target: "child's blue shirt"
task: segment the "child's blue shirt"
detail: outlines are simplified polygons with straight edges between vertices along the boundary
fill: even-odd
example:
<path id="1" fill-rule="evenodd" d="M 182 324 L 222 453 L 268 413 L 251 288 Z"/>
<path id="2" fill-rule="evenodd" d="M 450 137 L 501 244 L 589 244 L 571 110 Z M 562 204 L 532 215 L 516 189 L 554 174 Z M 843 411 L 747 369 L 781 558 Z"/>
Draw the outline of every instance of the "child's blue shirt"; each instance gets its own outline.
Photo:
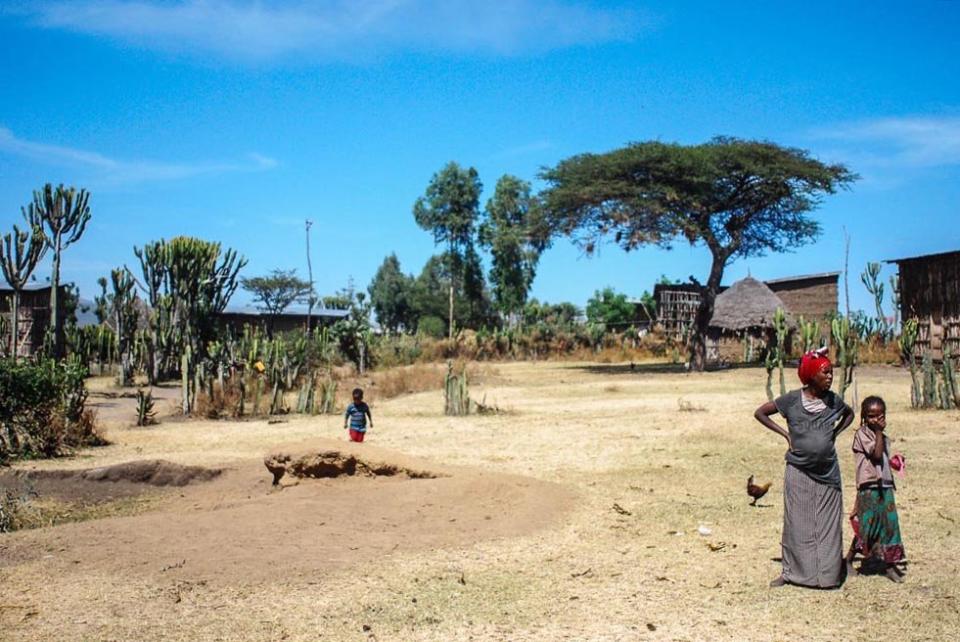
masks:
<path id="1" fill-rule="evenodd" d="M 364 402 L 359 402 L 358 404 L 352 403 L 346 408 L 345 418 L 349 418 L 349 428 L 358 432 L 366 432 L 367 415 L 369 412 L 369 406 Z"/>

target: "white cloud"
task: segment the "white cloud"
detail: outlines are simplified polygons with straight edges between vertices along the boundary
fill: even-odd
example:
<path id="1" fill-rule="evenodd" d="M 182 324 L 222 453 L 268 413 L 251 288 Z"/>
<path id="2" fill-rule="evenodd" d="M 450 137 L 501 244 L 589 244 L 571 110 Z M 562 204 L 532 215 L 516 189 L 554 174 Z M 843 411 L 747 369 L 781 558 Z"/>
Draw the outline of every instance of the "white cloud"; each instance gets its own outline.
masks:
<path id="1" fill-rule="evenodd" d="M 863 164 L 880 167 L 932 167 L 960 164 L 960 117 L 944 116 L 914 116 L 881 118 L 845 123 L 812 131 L 813 138 L 828 140 L 840 149 L 835 153 L 853 155 Z"/>
<path id="2" fill-rule="evenodd" d="M 174 163 L 146 160 L 120 160 L 111 158 L 96 152 L 32 141 L 19 138 L 8 129 L 0 127 L 0 151 L 32 159 L 47 164 L 86 168 L 96 176 L 112 183 L 132 183 L 165 180 L 173 180 L 205 175 L 216 175 L 226 173 L 260 171 L 271 169 L 277 165 L 277 160 L 252 152 L 239 161 L 207 161 L 188 163 Z"/>
<path id="3" fill-rule="evenodd" d="M 38 26 L 106 37 L 148 48 L 177 53 L 211 54 L 229 59 L 255 61 L 304 55 L 319 59 L 354 59 L 393 50 L 510 54 L 633 38 L 649 23 L 634 9 L 598 9 L 568 0 L 498 0 L 484 3 L 463 0 L 220 0 L 77 0 L 46 3 L 29 2 L 18 9 Z"/>

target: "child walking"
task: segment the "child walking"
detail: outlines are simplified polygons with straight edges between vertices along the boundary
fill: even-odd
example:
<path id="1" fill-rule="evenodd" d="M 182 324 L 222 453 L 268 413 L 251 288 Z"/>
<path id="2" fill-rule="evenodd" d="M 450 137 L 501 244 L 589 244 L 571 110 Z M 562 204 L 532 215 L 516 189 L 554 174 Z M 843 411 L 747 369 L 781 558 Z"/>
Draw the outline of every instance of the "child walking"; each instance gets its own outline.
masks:
<path id="1" fill-rule="evenodd" d="M 352 392 L 353 402 L 346 408 L 345 417 L 344 429 L 349 428 L 349 439 L 354 442 L 363 442 L 369 419 L 369 427 L 373 429 L 372 417 L 369 406 L 363 400 L 363 390 L 360 388 L 355 388 Z"/>
<path id="2" fill-rule="evenodd" d="M 902 582 L 902 573 L 896 564 L 906 559 L 899 527 L 899 520 L 894 497 L 895 484 L 892 471 L 902 467 L 902 458 L 896 455 L 892 466 L 886 432 L 885 401 L 877 396 L 869 396 L 863 400 L 861 408 L 861 425 L 854 436 L 853 444 L 856 466 L 857 497 L 856 504 L 856 541 L 863 556 L 883 565 L 886 576 L 894 582 Z M 853 545 L 847 557 L 848 568 L 852 567 Z"/>

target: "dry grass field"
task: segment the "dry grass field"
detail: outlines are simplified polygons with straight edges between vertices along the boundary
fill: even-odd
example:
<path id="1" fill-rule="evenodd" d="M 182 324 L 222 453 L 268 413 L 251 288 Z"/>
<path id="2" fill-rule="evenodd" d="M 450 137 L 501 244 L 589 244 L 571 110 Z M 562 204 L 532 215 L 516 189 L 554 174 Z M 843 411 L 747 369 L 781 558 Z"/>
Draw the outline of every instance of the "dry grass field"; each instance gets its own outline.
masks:
<path id="1" fill-rule="evenodd" d="M 364 479 L 305 480 L 277 491 L 261 461 L 267 450 L 308 439 L 345 443 L 340 416 L 245 422 L 186 422 L 167 419 L 151 429 L 131 428 L 121 412 L 102 412 L 113 445 L 64 460 L 20 464 L 19 469 L 64 470 L 152 459 L 225 470 L 222 479 L 139 496 L 147 507 L 86 521 L 0 535 L 0 640 L 768 640 L 957 639 L 960 631 L 960 438 L 960 412 L 912 412 L 905 406 L 910 392 L 906 373 L 884 366 L 860 371 L 859 394 L 880 394 L 888 400 L 888 430 L 909 462 L 897 496 L 909 564 L 905 583 L 896 585 L 879 576 L 855 577 L 835 592 L 766 587 L 778 573 L 784 442 L 751 419 L 754 408 L 765 399 L 763 370 L 743 369 L 697 374 L 602 364 L 521 363 L 498 365 L 470 393 L 503 413 L 463 418 L 444 418 L 440 390 L 372 401 L 375 425 L 362 448 L 438 471 L 436 480 Z M 850 430 L 837 441 L 843 464 L 845 509 L 852 507 L 853 468 Z M 744 484 L 749 474 L 774 485 L 757 507 L 750 507 Z"/>

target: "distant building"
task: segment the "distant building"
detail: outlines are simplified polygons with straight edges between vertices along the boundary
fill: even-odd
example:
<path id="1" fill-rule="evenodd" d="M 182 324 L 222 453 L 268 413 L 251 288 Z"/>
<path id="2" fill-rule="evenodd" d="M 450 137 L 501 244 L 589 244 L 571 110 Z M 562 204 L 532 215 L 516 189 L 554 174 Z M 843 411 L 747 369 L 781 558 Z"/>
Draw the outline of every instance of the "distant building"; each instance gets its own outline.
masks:
<path id="1" fill-rule="evenodd" d="M 902 319 L 916 318 L 919 322 L 917 348 L 918 355 L 929 350 L 933 359 L 941 360 L 946 347 L 954 357 L 960 354 L 960 250 L 942 253 L 890 260 L 886 262 L 898 265 L 900 310 Z"/>
<path id="2" fill-rule="evenodd" d="M 837 313 L 839 271 L 774 279 L 762 282 L 783 304 L 785 310 L 795 317 L 803 316 L 807 320 L 823 321 Z M 700 289 L 692 284 L 657 284 L 654 289 L 654 296 L 657 302 L 657 321 L 667 335 L 681 339 L 693 326 L 700 301 Z M 718 295 L 727 290 L 727 286 L 721 286 Z"/>
<path id="3" fill-rule="evenodd" d="M 44 337 L 51 323 L 50 299 L 52 286 L 28 284 L 21 292 L 18 313 L 18 356 L 31 356 L 43 346 Z M 4 330 L 0 339 L 3 343 L 3 351 L 9 350 L 12 327 L 12 311 L 14 290 L 4 283 L 0 290 L 0 315 L 3 319 Z M 67 286 L 61 285 L 58 298 L 58 306 L 60 310 L 60 318 L 63 319 L 65 302 L 68 295 Z"/>
<path id="4" fill-rule="evenodd" d="M 766 283 L 748 277 L 735 283 L 717 296 L 707 336 L 707 352 L 706 357 L 708 362 L 725 362 L 752 361 L 759 357 L 774 331 L 774 317 L 778 308 L 784 310 L 788 328 L 795 328 L 796 322 L 785 303 Z M 786 350 L 789 351 L 791 331 L 788 335 Z"/>
<path id="5" fill-rule="evenodd" d="M 270 330 L 274 333 L 284 333 L 292 331 L 302 331 L 306 329 L 308 314 L 305 308 L 289 309 L 278 315 L 271 315 L 257 308 L 251 307 L 242 307 L 238 308 L 229 308 L 218 315 L 218 322 L 224 327 L 240 334 L 245 326 L 257 327 L 264 331 Z M 333 324 L 349 315 L 349 310 L 322 308 L 315 308 L 310 316 L 311 329 L 333 325 Z"/>

